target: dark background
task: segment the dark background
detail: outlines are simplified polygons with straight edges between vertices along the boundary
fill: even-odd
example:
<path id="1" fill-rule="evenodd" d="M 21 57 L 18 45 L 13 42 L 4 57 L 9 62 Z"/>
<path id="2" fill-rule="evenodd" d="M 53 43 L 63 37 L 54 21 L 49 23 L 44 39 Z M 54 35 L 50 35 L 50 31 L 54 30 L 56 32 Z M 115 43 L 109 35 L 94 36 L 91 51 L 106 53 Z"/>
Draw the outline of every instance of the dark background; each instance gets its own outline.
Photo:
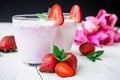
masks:
<path id="1" fill-rule="evenodd" d="M 11 18 L 13 15 L 20 14 L 30 14 L 30 13 L 32 14 L 40 12 L 46 12 L 50 6 L 51 7 L 53 4 L 57 3 L 61 5 L 63 9 L 63 12 L 69 12 L 71 7 L 73 6 L 71 5 L 78 4 L 81 6 L 83 16 L 83 20 L 86 16 L 96 16 L 98 12 L 100 9 L 104 9 L 109 13 L 113 13 L 117 15 L 118 16 L 118 20 L 116 24 L 116 26 L 120 26 L 120 9 L 117 0 L 0 0 L 0 22 L 11 22 Z"/>

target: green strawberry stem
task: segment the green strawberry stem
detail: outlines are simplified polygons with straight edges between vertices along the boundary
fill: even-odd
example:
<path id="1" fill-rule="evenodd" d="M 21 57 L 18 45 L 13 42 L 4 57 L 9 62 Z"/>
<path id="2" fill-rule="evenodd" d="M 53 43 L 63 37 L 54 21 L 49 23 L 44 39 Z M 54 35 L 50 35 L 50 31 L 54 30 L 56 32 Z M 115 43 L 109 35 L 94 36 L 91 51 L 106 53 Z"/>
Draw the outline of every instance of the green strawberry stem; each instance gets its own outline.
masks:
<path id="1" fill-rule="evenodd" d="M 65 57 L 64 53 L 64 49 L 60 50 L 57 46 L 54 45 L 53 49 L 53 53 L 57 60 L 60 61 L 64 61 L 69 58 L 72 56 L 70 55 L 66 55 Z"/>
<path id="2" fill-rule="evenodd" d="M 41 18 L 45 20 L 47 20 L 48 16 L 40 13 L 36 13 L 35 15 L 40 18 Z M 47 14 L 48 13 L 49 14 L 51 9 L 49 6 Z"/>
<path id="3" fill-rule="evenodd" d="M 97 60 L 103 60 L 99 58 L 104 52 L 103 50 L 99 50 L 101 51 L 96 51 L 88 54 L 87 57 L 89 59 L 94 62 Z"/>
<path id="4" fill-rule="evenodd" d="M 77 23 L 78 26 L 81 27 L 81 23 Z"/>
<path id="5" fill-rule="evenodd" d="M 50 13 L 51 8 L 49 6 L 48 11 L 48 16 Z"/>
<path id="6" fill-rule="evenodd" d="M 47 16 L 45 16 L 45 15 L 40 13 L 36 13 L 35 15 L 40 18 L 41 18 L 45 20 L 47 20 Z"/>

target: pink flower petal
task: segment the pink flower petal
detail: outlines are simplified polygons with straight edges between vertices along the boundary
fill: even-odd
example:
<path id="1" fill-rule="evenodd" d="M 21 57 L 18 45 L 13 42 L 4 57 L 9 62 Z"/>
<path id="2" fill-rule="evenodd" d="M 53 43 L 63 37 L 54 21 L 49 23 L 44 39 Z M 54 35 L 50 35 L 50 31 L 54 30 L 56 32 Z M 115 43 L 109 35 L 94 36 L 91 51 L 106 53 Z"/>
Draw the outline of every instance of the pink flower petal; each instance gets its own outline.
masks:
<path id="1" fill-rule="evenodd" d="M 98 20 L 102 15 L 107 14 L 107 11 L 103 9 L 99 10 L 99 11 L 96 17 Z"/>
<path id="2" fill-rule="evenodd" d="M 86 42 L 90 41 L 88 39 L 87 33 L 86 35 L 83 31 L 79 30 L 76 30 L 76 33 L 74 41 L 75 44 L 80 45 L 85 42 Z"/>
<path id="3" fill-rule="evenodd" d="M 120 29 L 116 27 L 115 29 L 114 27 L 114 31 L 115 35 L 114 38 L 114 42 L 120 42 L 120 32 L 119 34 Z"/>
<path id="4" fill-rule="evenodd" d="M 109 45 L 113 44 L 114 40 L 114 38 L 113 38 L 115 35 L 113 31 L 111 30 L 107 31 L 105 33 L 108 37 L 100 41 L 100 44 L 105 45 Z"/>
<path id="5" fill-rule="evenodd" d="M 110 30 L 112 27 L 103 23 L 100 24 L 100 25 L 103 30 Z"/>
<path id="6" fill-rule="evenodd" d="M 86 21 L 83 21 L 82 24 L 81 24 L 84 31 L 85 32 L 88 34 L 91 34 L 96 32 L 99 28 L 100 27 L 99 24 L 100 23 L 99 20 L 98 21 L 95 17 L 89 16 L 91 17 L 86 17 Z"/>
<path id="7" fill-rule="evenodd" d="M 110 26 L 114 26 L 118 19 L 118 18 L 115 14 L 111 14 L 109 17 L 109 24 Z"/>
<path id="8" fill-rule="evenodd" d="M 108 35 L 103 32 L 104 31 L 100 31 L 98 32 L 93 35 L 89 36 L 89 40 L 93 43 L 98 46 L 101 46 L 101 42 L 102 42 L 107 39 L 105 38 L 108 38 Z"/>
<path id="9" fill-rule="evenodd" d="M 92 16 L 89 16 L 85 18 L 86 20 L 91 22 L 92 23 L 96 25 L 99 25 L 100 23 L 100 22 L 96 17 Z"/>
<path id="10" fill-rule="evenodd" d="M 108 31 L 104 32 L 105 31 L 100 31 L 93 35 L 89 36 L 89 38 L 91 42 L 98 46 L 105 45 L 111 45 L 114 41 L 113 36 L 114 38 L 114 32 L 111 30 L 112 31 Z"/>

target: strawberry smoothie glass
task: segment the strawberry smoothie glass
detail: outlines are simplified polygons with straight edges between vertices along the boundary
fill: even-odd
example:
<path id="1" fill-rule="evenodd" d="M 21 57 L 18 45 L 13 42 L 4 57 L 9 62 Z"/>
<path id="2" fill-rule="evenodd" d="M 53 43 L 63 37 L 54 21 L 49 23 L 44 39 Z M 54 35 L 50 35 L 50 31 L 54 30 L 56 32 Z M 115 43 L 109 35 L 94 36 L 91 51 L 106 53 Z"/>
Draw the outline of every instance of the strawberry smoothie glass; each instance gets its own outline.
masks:
<path id="1" fill-rule="evenodd" d="M 59 27 L 57 27 L 57 29 L 54 41 L 54 45 L 57 45 L 60 49 L 64 49 L 66 51 L 64 52 L 70 51 L 72 46 L 75 35 L 76 30 L 77 28 L 77 24 L 74 19 L 70 19 L 69 17 L 69 13 L 63 13 L 64 17 L 64 23 Z"/>
<path id="2" fill-rule="evenodd" d="M 53 45 L 53 41 L 55 36 L 56 30 L 55 21 L 53 20 L 49 20 L 49 21 L 41 19 L 42 18 L 39 18 L 33 14 L 25 14 L 21 15 L 16 15 L 12 17 L 12 21 L 14 29 L 14 34 L 15 38 L 18 51 L 21 57 L 23 62 L 31 64 L 40 64 L 43 58 L 47 53 L 51 53 L 52 51 Z"/>
<path id="3" fill-rule="evenodd" d="M 64 17 L 64 23 L 60 26 L 57 27 L 57 29 L 54 41 L 54 45 L 58 46 L 60 49 L 64 49 L 66 51 L 64 52 L 70 51 L 74 40 L 75 34 L 77 28 L 77 24 L 74 19 L 70 19 L 69 17 L 69 13 L 63 13 Z M 47 16 L 49 14 L 46 12 L 42 13 Z"/>
<path id="4" fill-rule="evenodd" d="M 64 49 L 66 51 L 64 52 L 70 51 L 72 46 L 75 34 L 77 26 L 76 22 L 74 20 L 70 20 L 69 18 L 69 20 L 65 20 L 64 24 L 62 25 L 60 26 L 62 27 L 58 27 L 56 33 L 54 41 L 54 45 L 58 46 L 60 49 Z"/>

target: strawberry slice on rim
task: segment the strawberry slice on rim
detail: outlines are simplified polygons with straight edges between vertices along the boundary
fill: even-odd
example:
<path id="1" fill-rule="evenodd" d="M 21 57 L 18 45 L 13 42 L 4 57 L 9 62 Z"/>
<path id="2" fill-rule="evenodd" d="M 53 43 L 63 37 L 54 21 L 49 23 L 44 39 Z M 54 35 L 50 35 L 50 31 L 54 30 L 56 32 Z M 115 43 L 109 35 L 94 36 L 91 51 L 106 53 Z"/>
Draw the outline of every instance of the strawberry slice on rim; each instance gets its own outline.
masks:
<path id="1" fill-rule="evenodd" d="M 54 4 L 51 9 L 49 14 L 48 15 L 48 20 L 52 20 L 50 19 L 55 20 L 56 20 L 56 26 L 59 26 L 63 24 L 64 20 L 64 18 L 61 6 L 58 4 Z"/>
<path id="2" fill-rule="evenodd" d="M 74 20 L 78 23 L 82 21 L 82 14 L 81 9 L 79 5 L 75 4 L 76 5 L 73 5 L 70 11 L 70 16 L 69 14 L 70 18 L 71 19 L 76 19 Z"/>

